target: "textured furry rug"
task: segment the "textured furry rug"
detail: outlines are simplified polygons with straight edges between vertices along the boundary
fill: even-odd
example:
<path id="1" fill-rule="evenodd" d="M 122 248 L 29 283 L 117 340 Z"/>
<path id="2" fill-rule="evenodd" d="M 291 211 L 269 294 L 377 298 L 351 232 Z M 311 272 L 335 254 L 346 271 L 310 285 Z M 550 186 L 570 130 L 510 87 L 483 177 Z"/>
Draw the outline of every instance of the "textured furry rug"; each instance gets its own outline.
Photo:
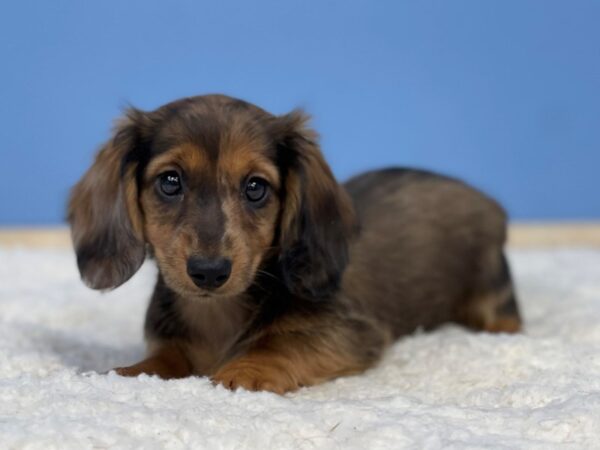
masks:
<path id="1" fill-rule="evenodd" d="M 600 251 L 581 249 L 512 251 L 510 255 L 526 325 L 526 333 L 517 336 L 476 334 L 451 325 L 429 334 L 419 334 L 402 339 L 389 351 L 380 365 L 363 375 L 341 379 L 282 397 L 267 393 L 230 392 L 199 377 L 169 382 L 145 376 L 134 379 L 94 373 L 135 361 L 143 355 L 142 322 L 155 271 L 148 263 L 132 281 L 112 293 L 102 294 L 89 290 L 79 281 L 72 254 L 68 251 L 16 250 L 0 249 L 0 448 L 8 448 L 232 448 L 337 448 L 341 449 L 440 448 L 543 448 L 568 446 L 576 448 L 600 446 Z"/>

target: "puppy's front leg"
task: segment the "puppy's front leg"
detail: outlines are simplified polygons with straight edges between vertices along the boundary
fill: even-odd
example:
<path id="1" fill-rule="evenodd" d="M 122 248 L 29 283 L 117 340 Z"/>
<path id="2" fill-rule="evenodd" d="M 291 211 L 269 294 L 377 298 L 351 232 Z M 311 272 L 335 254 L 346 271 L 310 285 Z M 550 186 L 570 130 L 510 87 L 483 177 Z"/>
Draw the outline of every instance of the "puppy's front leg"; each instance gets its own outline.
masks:
<path id="1" fill-rule="evenodd" d="M 150 356 L 137 364 L 131 366 L 118 368 L 114 369 L 119 375 L 133 377 L 141 374 L 156 375 L 164 379 L 183 378 L 192 375 L 192 366 L 179 346 L 172 343 L 160 343 L 150 352 Z"/>
<path id="2" fill-rule="evenodd" d="M 253 391 L 265 390 L 281 394 L 296 390 L 301 387 L 317 384 L 336 377 L 360 373 L 377 362 L 390 340 L 389 335 L 367 322 L 359 319 L 346 319 L 314 326 L 282 332 L 274 330 L 265 334 L 247 353 L 228 362 L 214 374 L 213 381 L 233 390 L 239 387 Z"/>

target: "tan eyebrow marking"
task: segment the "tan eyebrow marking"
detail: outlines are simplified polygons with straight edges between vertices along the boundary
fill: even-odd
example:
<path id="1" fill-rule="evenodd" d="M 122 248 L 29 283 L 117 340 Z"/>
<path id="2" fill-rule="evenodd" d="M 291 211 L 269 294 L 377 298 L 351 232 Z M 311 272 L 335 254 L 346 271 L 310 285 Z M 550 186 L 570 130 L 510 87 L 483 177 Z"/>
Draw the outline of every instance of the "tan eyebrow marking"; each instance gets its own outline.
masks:
<path id="1" fill-rule="evenodd" d="M 238 180 L 244 177 L 254 175 L 265 177 L 275 189 L 279 189 L 280 185 L 280 180 L 279 173 L 275 165 L 265 156 L 248 145 L 244 145 L 234 149 L 230 149 L 223 154 L 219 162 L 219 168 L 220 172 L 233 180 Z"/>
<path id="2" fill-rule="evenodd" d="M 208 166 L 208 159 L 204 150 L 194 144 L 186 143 L 173 148 L 158 156 L 151 160 L 146 171 L 146 180 L 151 179 L 164 170 L 178 166 L 187 173 L 193 173 L 201 170 Z"/>

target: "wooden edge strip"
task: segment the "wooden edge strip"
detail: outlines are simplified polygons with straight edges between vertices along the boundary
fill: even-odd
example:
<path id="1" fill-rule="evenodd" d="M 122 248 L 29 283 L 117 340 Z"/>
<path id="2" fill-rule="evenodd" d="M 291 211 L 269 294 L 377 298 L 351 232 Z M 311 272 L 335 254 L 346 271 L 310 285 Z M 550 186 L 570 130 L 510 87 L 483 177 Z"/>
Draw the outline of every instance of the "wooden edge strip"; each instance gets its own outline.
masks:
<path id="1" fill-rule="evenodd" d="M 515 248 L 550 247 L 563 247 L 567 246 L 588 247 L 600 247 L 600 223 L 596 222 L 584 223 L 557 223 L 550 222 L 546 223 L 514 223 L 509 226 L 509 246 Z"/>
<path id="2" fill-rule="evenodd" d="M 557 223 L 553 222 L 541 223 L 517 223 L 510 224 L 509 231 L 509 246 L 515 248 L 551 247 L 574 246 L 600 247 L 600 222 L 580 223 Z M 71 242 L 68 228 L 64 227 L 54 228 L 0 228 L 0 247 L 51 248 L 71 248 Z"/>
<path id="3" fill-rule="evenodd" d="M 65 227 L 58 227 L 54 228 L 0 228 L 0 247 L 46 248 L 71 248 L 71 242 L 69 229 Z"/>

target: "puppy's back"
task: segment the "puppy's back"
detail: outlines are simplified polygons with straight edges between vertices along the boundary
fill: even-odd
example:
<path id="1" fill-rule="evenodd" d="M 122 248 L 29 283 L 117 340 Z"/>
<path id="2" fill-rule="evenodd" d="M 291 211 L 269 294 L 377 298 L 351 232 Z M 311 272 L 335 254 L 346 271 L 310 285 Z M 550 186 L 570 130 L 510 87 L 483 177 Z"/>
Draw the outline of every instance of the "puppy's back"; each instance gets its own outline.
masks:
<path id="1" fill-rule="evenodd" d="M 349 180 L 345 185 L 353 200 L 360 225 L 360 234 L 351 247 L 350 264 L 344 275 L 342 295 L 345 299 L 388 326 L 395 336 L 409 333 L 420 327 L 430 329 L 444 322 L 457 320 L 457 311 L 479 290 L 495 264 L 501 264 L 506 230 L 506 216 L 501 207 L 493 200 L 466 184 L 451 178 L 420 170 L 395 168 L 365 173 Z"/>

